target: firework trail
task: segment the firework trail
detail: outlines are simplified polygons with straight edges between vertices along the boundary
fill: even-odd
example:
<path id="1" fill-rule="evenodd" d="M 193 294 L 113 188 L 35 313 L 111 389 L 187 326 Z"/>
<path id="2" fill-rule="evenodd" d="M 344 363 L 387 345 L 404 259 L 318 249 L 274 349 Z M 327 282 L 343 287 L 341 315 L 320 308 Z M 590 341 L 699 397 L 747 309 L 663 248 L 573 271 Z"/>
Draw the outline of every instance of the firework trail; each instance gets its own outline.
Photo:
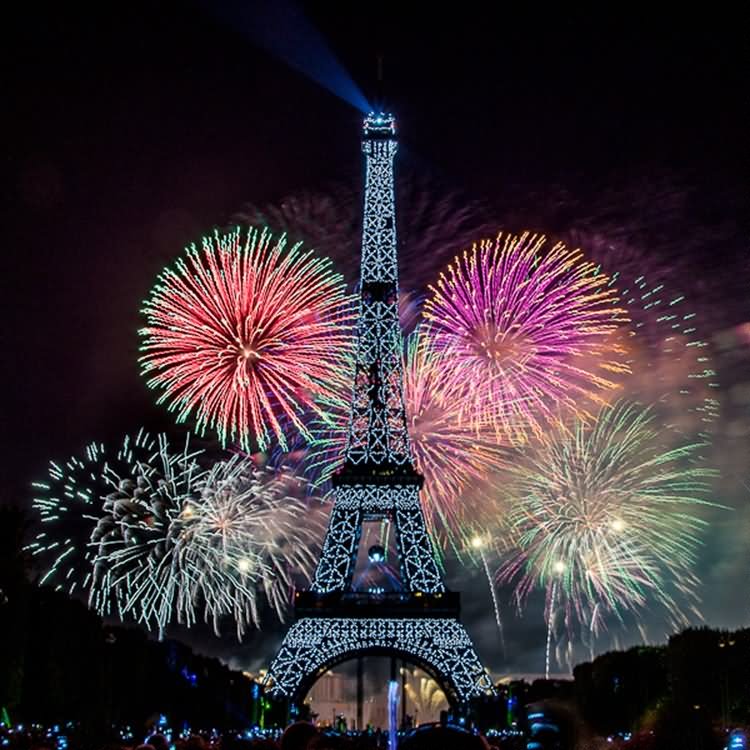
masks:
<path id="1" fill-rule="evenodd" d="M 550 680 L 551 653 L 553 638 L 555 617 L 556 613 L 557 593 L 557 582 L 555 581 L 552 585 L 549 595 L 549 605 L 547 615 L 547 630 L 545 652 L 545 679 Z"/>
<path id="2" fill-rule="evenodd" d="M 490 419 L 501 434 L 516 443 L 524 443 L 530 431 L 541 433 L 546 424 L 555 423 L 561 410 L 586 414 L 592 403 L 602 403 L 604 393 L 617 385 L 615 378 L 628 370 L 622 360 L 623 350 L 615 335 L 627 318 L 607 277 L 583 260 L 581 251 L 568 249 L 560 243 L 544 253 L 545 236 L 525 234 L 518 236 L 500 234 L 495 242 L 484 241 L 458 257 L 441 275 L 425 305 L 424 317 L 431 325 L 429 340 L 446 354 L 444 376 L 454 390 L 471 385 L 472 400 L 465 415 L 475 426 Z"/>
<path id="3" fill-rule="evenodd" d="M 431 348 L 419 329 L 407 338 L 404 372 L 404 394 L 411 444 L 417 468 L 426 477 L 421 497 L 427 525 L 442 545 L 463 546 L 473 535 L 466 531 L 467 523 L 476 517 L 476 504 L 464 502 L 463 495 L 477 484 L 485 481 L 490 473 L 504 466 L 508 453 L 507 447 L 498 444 L 495 430 L 478 419 L 466 419 L 468 388 L 458 390 L 444 376 L 447 365 L 444 354 Z M 306 458 L 307 469 L 316 477 L 315 486 L 326 487 L 334 471 L 341 466 L 346 445 L 349 411 L 343 407 L 338 413 L 333 427 L 322 424 Z M 478 401 L 470 400 L 469 406 L 482 407 Z"/>
<path id="4" fill-rule="evenodd" d="M 54 584 L 56 589 L 64 589 L 70 596 L 89 584 L 91 575 L 90 568 L 94 554 L 87 544 L 99 519 L 104 495 L 109 489 L 101 474 L 104 446 L 93 443 L 86 448 L 82 457 L 73 456 L 63 464 L 50 461 L 47 481 L 31 483 L 34 490 L 33 506 L 40 514 L 43 527 L 29 547 L 32 555 L 43 557 L 45 570 L 39 582 Z"/>
<path id="5" fill-rule="evenodd" d="M 491 573 L 487 555 L 485 549 L 491 541 L 485 536 L 477 534 L 471 539 L 471 547 L 479 556 L 482 569 L 485 575 L 490 593 L 492 602 L 494 615 L 499 634 L 502 653 L 504 657 L 506 652 L 504 633 L 499 603 L 496 590 L 495 582 Z"/>
<path id="6" fill-rule="evenodd" d="M 697 315 L 688 305 L 684 295 L 669 293 L 666 283 L 651 284 L 643 274 L 634 279 L 623 273 L 617 272 L 612 275 L 610 284 L 617 289 L 621 302 L 632 322 L 623 343 L 627 353 L 625 360 L 631 371 L 620 379 L 628 400 L 650 405 L 659 416 L 661 423 L 674 433 L 672 442 L 697 441 L 709 443 L 720 413 L 719 386 L 710 343 L 700 336 Z"/>
<path id="7" fill-rule="evenodd" d="M 342 278 L 331 270 L 330 262 L 301 249 L 300 243 L 287 250 L 285 237 L 275 241 L 270 234 L 250 228 L 244 240 L 239 228 L 232 232 L 204 238 L 201 251 L 192 245 L 174 267 L 165 269 L 143 308 L 148 324 L 140 332 L 143 339 L 140 361 L 149 386 L 161 391 L 158 403 L 167 402 L 181 422 L 193 417 L 201 434 L 208 428 L 217 432 L 223 445 L 238 442 L 244 451 L 266 450 L 273 436 L 286 449 L 288 433 L 310 437 L 305 419 L 311 415 L 327 420 L 328 403 L 346 386 L 353 341 L 352 333 L 355 311 L 353 298 L 346 295 Z"/>
<path id="8" fill-rule="evenodd" d="M 584 248 L 588 258 L 601 265 L 607 274 L 615 269 L 631 280 L 644 275 L 652 285 L 667 283 L 687 294 L 707 331 L 711 333 L 739 323 L 747 317 L 744 305 L 733 304 L 734 300 L 744 300 L 747 275 L 740 264 L 746 256 L 745 191 L 727 181 L 727 175 L 715 172 L 709 180 L 704 173 L 699 178 L 687 170 L 664 169 L 663 165 L 648 164 L 648 180 L 643 180 L 643 170 L 633 170 L 632 165 L 594 181 L 588 173 L 580 179 L 568 175 L 565 184 L 545 181 L 541 187 L 506 180 L 499 184 L 492 211 L 498 226 L 541 228 L 570 246 Z"/>
<path id="9" fill-rule="evenodd" d="M 293 242 L 301 241 L 321 254 L 332 259 L 350 284 L 354 284 L 359 276 L 359 254 L 361 242 L 361 226 L 362 194 L 358 195 L 350 186 L 334 184 L 322 191 L 300 191 L 287 196 L 277 203 L 270 203 L 262 205 L 248 204 L 232 218 L 238 223 L 253 226 L 264 225 L 277 235 L 285 234 Z"/>
<path id="10" fill-rule="evenodd" d="M 620 620 L 627 611 L 635 614 L 647 607 L 661 605 L 675 628 L 688 620 L 677 600 L 678 594 L 697 615 L 695 589 L 698 582 L 693 571 L 706 522 L 697 515 L 703 506 L 717 507 L 705 499 L 715 472 L 691 464 L 699 443 L 668 449 L 660 448 L 661 436 L 650 410 L 621 402 L 603 407 L 594 426 L 578 421 L 571 429 L 561 426 L 539 437 L 508 470 L 509 519 L 519 549 L 498 568 L 498 581 L 515 584 L 515 597 L 520 606 L 533 589 L 541 588 L 546 594 L 546 616 L 549 627 L 558 610 L 570 632 L 578 622 L 594 635 L 603 627 L 608 614 Z"/>
<path id="11" fill-rule="evenodd" d="M 240 639 L 249 625 L 258 625 L 260 620 L 258 596 L 262 592 L 267 603 L 282 618 L 296 577 L 309 580 L 323 528 L 322 519 L 316 508 L 310 509 L 304 500 L 305 482 L 284 467 L 276 469 L 260 468 L 240 455 L 218 462 L 199 480 L 194 495 L 184 498 L 170 513 L 170 523 L 163 528 L 163 554 L 157 558 L 151 555 L 139 563 L 125 550 L 116 550 L 107 563 L 114 569 L 130 568 L 123 611 L 163 634 L 168 625 L 176 621 L 191 627 L 202 616 L 219 635 L 221 620 L 232 617 Z"/>

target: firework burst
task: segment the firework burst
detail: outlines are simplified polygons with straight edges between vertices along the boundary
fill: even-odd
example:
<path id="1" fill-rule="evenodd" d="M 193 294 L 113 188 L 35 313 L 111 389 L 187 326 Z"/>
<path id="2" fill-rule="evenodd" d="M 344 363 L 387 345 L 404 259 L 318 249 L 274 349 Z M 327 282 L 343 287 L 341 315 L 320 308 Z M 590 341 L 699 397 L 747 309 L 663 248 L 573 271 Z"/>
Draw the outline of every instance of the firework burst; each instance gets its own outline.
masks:
<path id="1" fill-rule="evenodd" d="M 162 555 L 149 555 L 139 563 L 128 550 L 115 550 L 108 563 L 113 569 L 130 570 L 125 588 L 127 596 L 123 611 L 162 633 L 175 620 L 190 627 L 203 613 L 203 620 L 212 623 L 218 635 L 222 618 L 233 617 L 239 639 L 250 624 L 259 624 L 258 592 L 263 593 L 268 604 L 282 617 L 296 576 L 309 580 L 322 532 L 322 518 L 316 506 L 311 509 L 302 498 L 306 493 L 306 482 L 285 468 L 262 469 L 240 455 L 217 463 L 201 479 L 193 496 L 183 498 L 181 504 L 170 511 L 169 524 L 163 527 Z"/>
<path id="2" fill-rule="evenodd" d="M 346 383 L 352 341 L 351 332 L 355 309 L 352 298 L 346 295 L 342 278 L 331 270 L 330 262 L 301 249 L 300 243 L 287 250 L 285 237 L 275 241 L 270 234 L 250 229 L 244 241 L 239 230 L 204 239 L 200 252 L 194 245 L 187 249 L 187 256 L 162 273 L 143 310 L 149 324 L 142 331 L 141 364 L 150 386 L 162 392 L 158 402 L 166 402 L 182 422 L 193 414 L 199 430 L 215 429 L 223 445 L 234 441 L 247 451 L 268 446 L 273 435 L 285 449 L 289 432 L 310 438 L 304 419 L 312 414 L 325 420 L 327 405 Z"/>
<path id="3" fill-rule="evenodd" d="M 443 691 L 434 679 L 418 670 L 407 670 L 402 667 L 402 677 L 405 677 L 404 684 L 406 694 L 403 699 L 411 702 L 410 711 L 415 717 L 415 723 L 418 719 L 423 723 L 439 718 L 440 711 L 448 707 L 447 699 Z"/>
<path id="4" fill-rule="evenodd" d="M 145 547 L 151 551 L 153 537 L 159 538 L 165 508 L 177 504 L 179 497 L 189 492 L 194 481 L 200 474 L 196 461 L 198 453 L 190 450 L 188 440 L 180 453 L 172 451 L 164 434 L 154 437 L 141 429 L 135 436 L 126 436 L 117 450 L 108 451 L 104 445 L 92 442 L 80 457 L 73 457 L 63 464 L 50 462 L 48 481 L 33 483 L 36 495 L 32 503 L 41 516 L 42 530 L 28 548 L 46 564 L 41 581 L 73 594 L 80 590 L 88 593 L 91 604 L 104 614 L 109 612 L 113 601 L 119 601 L 119 575 L 103 561 L 110 558 L 114 550 L 121 550 L 126 557 Z"/>
<path id="5" fill-rule="evenodd" d="M 431 532 L 435 533 L 440 543 L 457 547 L 466 534 L 465 529 L 478 510 L 476 504 L 464 502 L 463 495 L 483 482 L 491 472 L 504 467 L 508 449 L 498 443 L 495 431 L 479 418 L 471 420 L 466 418 L 464 403 L 468 389 L 457 390 L 444 376 L 447 365 L 446 355 L 432 348 L 423 339 L 422 329 L 418 329 L 407 338 L 404 371 L 404 394 L 411 444 L 417 468 L 426 477 L 421 496 L 426 521 Z M 342 408 L 333 427 L 322 425 L 307 457 L 308 467 L 316 477 L 316 486 L 325 485 L 343 460 L 348 424 L 348 410 Z"/>
<path id="6" fill-rule="evenodd" d="M 660 435 L 650 411 L 623 402 L 603 407 L 594 426 L 578 421 L 571 430 L 562 427 L 545 434 L 509 469 L 507 488 L 511 498 L 509 520 L 518 548 L 501 566 L 497 575 L 502 583 L 516 583 L 516 598 L 520 605 L 532 590 L 540 588 L 546 592 L 548 621 L 559 609 L 569 629 L 577 622 L 596 634 L 608 613 L 618 617 L 660 603 L 675 625 L 685 623 L 685 617 L 675 598 L 678 593 L 694 607 L 696 579 L 693 570 L 705 523 L 697 514 L 702 506 L 712 505 L 705 499 L 715 472 L 690 465 L 698 444 L 660 450 Z"/>
<path id="7" fill-rule="evenodd" d="M 627 371 L 615 333 L 627 319 L 608 278 L 589 263 L 583 261 L 581 252 L 558 244 L 544 253 L 545 236 L 524 234 L 520 236 L 499 235 L 495 242 L 484 241 L 459 257 L 441 275 L 425 305 L 424 316 L 431 324 L 429 340 L 446 354 L 444 376 L 454 390 L 472 385 L 466 415 L 475 424 L 490 419 L 498 430 L 514 442 L 524 442 L 529 429 L 540 433 L 546 423 L 554 423 L 561 409 L 577 413 L 586 412 L 589 404 L 602 401 L 602 394 L 617 385 L 615 376 Z"/>

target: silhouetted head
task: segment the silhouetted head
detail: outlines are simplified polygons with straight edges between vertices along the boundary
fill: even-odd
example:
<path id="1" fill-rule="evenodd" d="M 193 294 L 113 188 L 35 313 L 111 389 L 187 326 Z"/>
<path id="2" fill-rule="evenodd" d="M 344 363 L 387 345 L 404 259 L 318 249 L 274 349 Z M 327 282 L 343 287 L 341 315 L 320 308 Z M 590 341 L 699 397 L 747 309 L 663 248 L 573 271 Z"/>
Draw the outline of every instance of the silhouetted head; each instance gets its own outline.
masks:
<path id="1" fill-rule="evenodd" d="M 146 742 L 154 748 L 154 750 L 169 750 L 169 743 L 164 735 L 158 734 L 153 734 L 148 738 Z"/>
<path id="2" fill-rule="evenodd" d="M 488 750 L 488 745 L 482 737 L 453 726 L 426 726 L 419 729 L 399 742 L 399 750 L 437 750 L 437 748 L 451 748 L 451 750 Z"/>
<path id="3" fill-rule="evenodd" d="M 307 746 L 311 739 L 318 735 L 317 729 L 312 724 L 300 721 L 289 726 L 283 733 L 280 743 L 281 750 L 306 750 Z"/>

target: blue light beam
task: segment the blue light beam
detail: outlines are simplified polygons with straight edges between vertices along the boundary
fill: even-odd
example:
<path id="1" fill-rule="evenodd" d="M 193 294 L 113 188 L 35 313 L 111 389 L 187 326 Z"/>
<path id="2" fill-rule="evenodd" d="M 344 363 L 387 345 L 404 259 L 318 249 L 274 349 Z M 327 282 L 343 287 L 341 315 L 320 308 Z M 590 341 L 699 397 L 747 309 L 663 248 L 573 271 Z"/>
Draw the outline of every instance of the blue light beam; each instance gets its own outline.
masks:
<path id="1" fill-rule="evenodd" d="M 244 0 L 226 0 L 222 2 L 203 4 L 209 11 L 219 16 L 236 31 L 246 36 L 255 44 L 365 114 L 371 111 L 371 107 L 359 88 L 332 52 L 323 37 L 307 18 L 301 8 L 292 0 L 265 0 L 249 3 Z"/>

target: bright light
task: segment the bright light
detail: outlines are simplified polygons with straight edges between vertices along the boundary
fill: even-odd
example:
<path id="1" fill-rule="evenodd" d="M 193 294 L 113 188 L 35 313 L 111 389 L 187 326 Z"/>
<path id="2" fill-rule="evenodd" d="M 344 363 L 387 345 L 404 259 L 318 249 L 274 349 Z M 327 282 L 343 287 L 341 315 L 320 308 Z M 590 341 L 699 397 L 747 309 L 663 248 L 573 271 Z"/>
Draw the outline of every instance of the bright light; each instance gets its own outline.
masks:
<path id="1" fill-rule="evenodd" d="M 564 572 L 566 568 L 565 563 L 562 561 L 558 561 L 554 563 L 553 568 L 556 573 L 560 574 Z"/>
<path id="2" fill-rule="evenodd" d="M 478 549 L 484 546 L 484 540 L 478 535 L 471 540 L 471 544 L 474 549 Z"/>
<path id="3" fill-rule="evenodd" d="M 251 563 L 249 559 L 245 558 L 241 558 L 237 564 L 237 569 L 242 573 L 246 573 L 250 571 L 251 567 Z"/>
<path id="4" fill-rule="evenodd" d="M 625 526 L 625 522 L 621 519 L 617 518 L 611 522 L 611 528 L 615 531 L 619 532 L 624 530 Z"/>

